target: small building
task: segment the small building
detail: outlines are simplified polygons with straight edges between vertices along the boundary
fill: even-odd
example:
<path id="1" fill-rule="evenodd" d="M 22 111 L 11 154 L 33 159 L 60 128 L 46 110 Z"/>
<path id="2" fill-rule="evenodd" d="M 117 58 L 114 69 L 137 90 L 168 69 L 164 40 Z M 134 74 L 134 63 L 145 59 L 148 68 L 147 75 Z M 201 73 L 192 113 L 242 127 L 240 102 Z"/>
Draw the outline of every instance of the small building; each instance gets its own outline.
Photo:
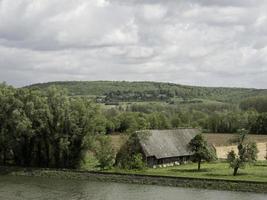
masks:
<path id="1" fill-rule="evenodd" d="M 144 158 L 147 164 L 147 166 L 152 167 L 156 165 L 164 165 L 172 163 L 177 163 L 175 164 L 183 163 L 189 160 L 193 153 L 188 150 L 188 145 L 191 139 L 201 132 L 199 129 L 176 129 L 174 130 L 149 130 L 145 137 L 140 137 L 139 141 Z"/>

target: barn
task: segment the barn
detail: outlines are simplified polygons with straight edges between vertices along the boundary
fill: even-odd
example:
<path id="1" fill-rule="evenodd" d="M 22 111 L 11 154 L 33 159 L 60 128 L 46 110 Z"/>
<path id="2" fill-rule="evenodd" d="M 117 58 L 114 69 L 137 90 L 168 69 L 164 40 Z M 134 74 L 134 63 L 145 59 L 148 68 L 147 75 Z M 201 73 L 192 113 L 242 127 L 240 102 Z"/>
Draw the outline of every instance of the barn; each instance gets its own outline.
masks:
<path id="1" fill-rule="evenodd" d="M 192 153 L 188 150 L 187 146 L 193 137 L 200 133 L 200 129 L 184 129 L 180 129 L 170 130 L 149 130 L 146 137 L 140 137 L 139 141 L 144 158 L 148 166 L 162 165 L 172 163 L 183 163 L 190 159 Z"/>

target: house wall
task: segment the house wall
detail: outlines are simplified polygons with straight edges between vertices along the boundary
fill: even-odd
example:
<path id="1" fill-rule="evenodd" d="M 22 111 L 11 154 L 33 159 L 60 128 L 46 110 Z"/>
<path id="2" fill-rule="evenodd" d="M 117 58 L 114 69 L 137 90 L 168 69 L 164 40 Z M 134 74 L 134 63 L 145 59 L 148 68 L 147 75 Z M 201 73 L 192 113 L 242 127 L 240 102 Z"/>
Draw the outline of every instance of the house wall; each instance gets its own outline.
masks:
<path id="1" fill-rule="evenodd" d="M 190 158 L 190 156 L 174 157 L 170 157 L 166 158 L 156 159 L 156 157 L 152 156 L 146 158 L 147 166 L 152 167 L 156 165 L 160 165 L 165 164 L 174 163 L 176 162 L 183 163 L 189 160 Z"/>
<path id="2" fill-rule="evenodd" d="M 231 145 L 233 146 L 214 146 L 216 150 L 217 156 L 220 159 L 226 159 L 227 157 L 228 152 L 231 152 L 229 151 L 234 150 L 237 154 L 238 152 L 238 150 L 236 145 Z M 257 147 L 259 151 L 258 156 L 258 160 L 266 160 L 267 152 L 267 143 L 257 143 Z"/>
<path id="3" fill-rule="evenodd" d="M 153 156 L 148 157 L 146 158 L 146 162 L 147 166 L 152 167 L 155 165 L 157 165 L 157 159 Z"/>

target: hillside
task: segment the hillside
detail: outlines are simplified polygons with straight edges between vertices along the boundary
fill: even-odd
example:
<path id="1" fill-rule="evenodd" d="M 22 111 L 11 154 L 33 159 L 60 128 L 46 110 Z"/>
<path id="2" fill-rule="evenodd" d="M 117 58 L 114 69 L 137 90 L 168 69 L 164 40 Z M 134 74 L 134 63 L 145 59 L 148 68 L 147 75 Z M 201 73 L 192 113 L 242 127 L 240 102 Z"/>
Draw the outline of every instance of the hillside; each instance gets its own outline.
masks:
<path id="1" fill-rule="evenodd" d="M 132 101 L 169 101 L 169 102 L 178 100 L 188 102 L 192 101 L 193 103 L 199 99 L 204 100 L 210 100 L 222 102 L 237 103 L 245 98 L 257 96 L 262 96 L 267 95 L 267 89 L 232 88 L 216 87 L 208 87 L 188 86 L 170 83 L 152 82 L 137 82 L 115 81 L 67 81 L 65 82 L 54 82 L 35 84 L 26 87 L 30 88 L 34 88 L 45 89 L 52 85 L 55 85 L 67 89 L 69 95 L 74 96 L 80 95 L 85 96 L 94 96 L 99 97 L 100 101 L 109 102 Z"/>

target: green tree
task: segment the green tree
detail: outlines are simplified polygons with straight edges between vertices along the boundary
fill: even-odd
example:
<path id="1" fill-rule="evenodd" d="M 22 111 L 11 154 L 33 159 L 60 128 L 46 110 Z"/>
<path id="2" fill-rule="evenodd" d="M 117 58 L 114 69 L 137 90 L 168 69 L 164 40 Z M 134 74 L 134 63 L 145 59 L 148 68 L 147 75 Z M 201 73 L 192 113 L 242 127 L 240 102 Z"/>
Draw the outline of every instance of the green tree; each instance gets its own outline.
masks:
<path id="1" fill-rule="evenodd" d="M 0 150 L 1 164 L 6 165 L 11 156 L 12 149 L 11 146 L 14 140 L 11 133 L 15 132 L 12 121 L 13 115 L 17 108 L 19 103 L 15 97 L 15 89 L 4 84 L 0 84 Z"/>
<path id="2" fill-rule="evenodd" d="M 47 91 L 41 92 L 37 90 L 21 89 L 17 89 L 4 85 L 0 84 L 0 164 L 13 164 L 23 166 L 55 167 L 62 168 L 78 168 L 95 135 L 100 133 L 104 129 L 99 126 L 99 111 L 98 107 L 86 98 L 76 98 L 68 97 L 65 92 L 58 88 L 54 87 L 48 88 Z"/>
<path id="3" fill-rule="evenodd" d="M 243 168 L 245 167 L 247 163 L 252 163 L 256 161 L 257 157 L 258 150 L 255 142 L 250 142 L 246 143 L 246 139 L 247 137 L 248 131 L 247 131 L 243 129 L 239 131 L 239 135 L 235 139 L 234 141 L 237 143 L 238 153 L 237 155 L 233 150 L 228 153 L 227 158 L 228 163 L 229 161 L 230 167 L 234 169 L 233 175 L 236 176 L 239 168 Z"/>
<path id="4" fill-rule="evenodd" d="M 216 155 L 214 151 L 209 147 L 202 134 L 198 134 L 189 142 L 188 146 L 189 150 L 193 153 L 192 157 L 192 161 L 198 163 L 198 171 L 200 171 L 201 167 L 201 162 L 204 161 L 208 161 L 208 162 L 213 160 L 216 159 Z"/>
<path id="5" fill-rule="evenodd" d="M 98 136 L 97 141 L 97 143 L 95 153 L 97 159 L 99 163 L 100 168 L 103 169 L 110 169 L 113 165 L 115 162 L 115 152 L 112 146 L 111 142 L 110 137 L 102 135 L 103 136 Z"/>
<path id="6" fill-rule="evenodd" d="M 145 166 L 141 152 L 142 152 L 142 150 L 139 141 L 140 137 L 146 138 L 148 133 L 146 131 L 140 132 L 136 132 L 136 131 L 132 133 L 127 141 L 121 148 L 119 151 L 116 156 L 116 165 L 121 168 L 132 169 L 140 169 L 144 167 Z"/>
<path id="7" fill-rule="evenodd" d="M 267 134 L 267 113 L 261 113 L 257 118 L 255 122 L 251 125 L 251 131 L 252 133 L 263 134 Z"/>
<path id="8" fill-rule="evenodd" d="M 131 169 L 135 169 L 140 170 L 144 169 L 146 165 L 145 165 L 143 157 L 144 156 L 140 153 L 136 153 L 132 156 L 131 165 L 130 163 Z"/>

